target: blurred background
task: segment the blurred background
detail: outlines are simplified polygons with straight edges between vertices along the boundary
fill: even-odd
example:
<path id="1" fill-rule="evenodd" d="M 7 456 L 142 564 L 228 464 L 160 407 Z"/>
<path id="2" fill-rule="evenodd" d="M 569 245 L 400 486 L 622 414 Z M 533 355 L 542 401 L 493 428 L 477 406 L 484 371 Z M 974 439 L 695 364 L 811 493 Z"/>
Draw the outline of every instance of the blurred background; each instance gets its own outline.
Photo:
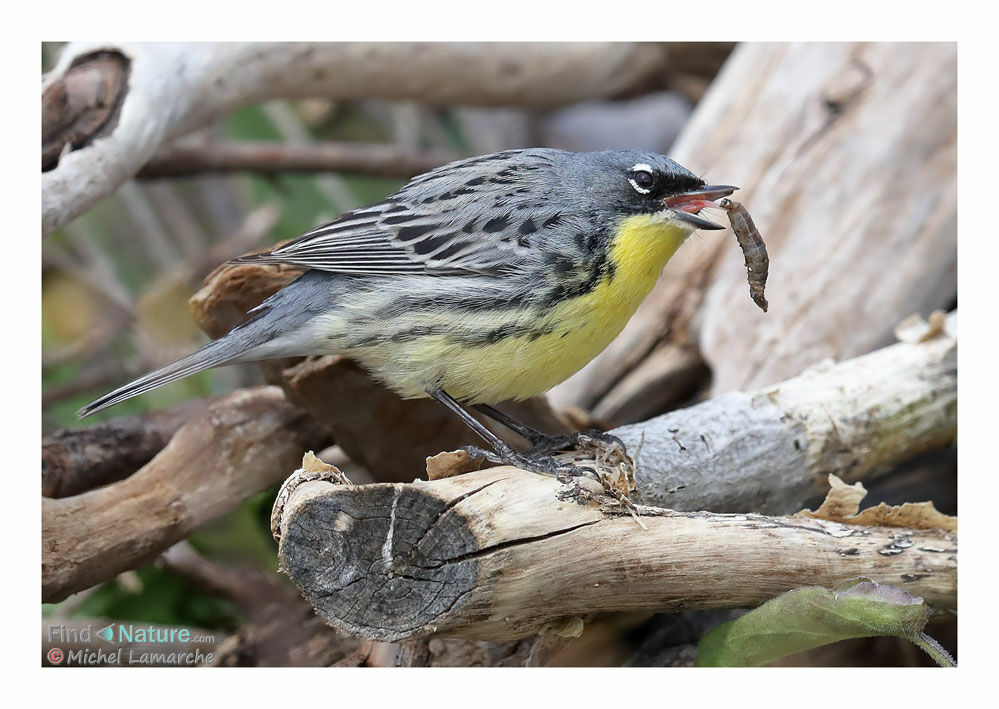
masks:
<path id="1" fill-rule="evenodd" d="M 410 174 L 376 176 L 346 172 L 273 172 L 246 170 L 230 173 L 138 178 L 42 241 L 42 436 L 265 383 L 260 369 L 247 365 L 210 370 L 131 400 L 80 423 L 73 412 L 100 394 L 192 350 L 207 340 L 192 318 L 187 302 L 214 267 L 228 259 L 297 235 L 348 210 L 377 201 L 405 184 Z M 734 48 L 734 43 L 671 44 L 669 67 L 650 82 L 607 100 L 586 101 L 554 109 L 430 106 L 414 102 L 367 99 L 272 101 L 239 110 L 192 136 L 193 142 L 231 143 L 276 142 L 295 147 L 337 141 L 395 146 L 419 164 L 519 147 L 546 146 L 582 151 L 622 147 L 668 153 Z M 221 640 L 246 631 L 248 611 L 190 571 L 193 565 L 220 561 L 273 583 L 276 551 L 268 523 L 277 486 L 252 496 L 231 513 L 190 535 L 184 549 L 54 604 L 43 604 L 43 618 L 82 623 L 89 619 L 128 620 L 205 629 Z M 689 646 L 706 630 L 731 615 L 726 611 L 603 620 L 555 664 L 669 664 L 657 648 L 665 643 L 677 647 L 676 665 L 689 661 Z M 862 640 L 798 660 L 799 664 L 931 664 L 901 640 Z M 935 501 L 942 512 L 956 513 L 956 485 L 951 481 L 937 490 Z M 42 45 L 42 72 L 52 68 L 63 44 Z M 955 624 L 944 622 L 935 629 L 941 642 L 954 644 Z M 956 468 L 956 456 L 946 450 L 926 464 Z M 866 501 L 898 502 L 889 484 Z M 461 662 L 503 664 L 494 657 L 476 656 L 469 649 Z M 695 401 L 705 390 L 703 386 L 685 392 L 675 405 Z M 956 294 L 943 298 L 938 307 L 956 307 Z M 259 657 L 246 659 L 246 664 L 267 664 Z"/>

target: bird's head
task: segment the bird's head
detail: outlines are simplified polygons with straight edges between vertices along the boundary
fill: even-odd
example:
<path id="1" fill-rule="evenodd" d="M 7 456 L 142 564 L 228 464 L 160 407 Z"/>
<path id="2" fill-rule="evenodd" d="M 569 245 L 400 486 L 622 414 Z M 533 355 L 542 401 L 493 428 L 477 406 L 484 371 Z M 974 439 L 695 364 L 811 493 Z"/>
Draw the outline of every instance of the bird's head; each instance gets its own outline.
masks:
<path id="1" fill-rule="evenodd" d="M 705 207 L 718 207 L 713 201 L 729 195 L 739 188 L 723 185 L 708 185 L 696 175 L 669 158 L 652 152 L 633 150 L 609 150 L 580 155 L 578 179 L 598 203 L 624 216 L 647 215 L 658 221 L 675 223 L 675 226 L 691 231 L 698 229 L 724 229 L 720 225 L 698 216 L 698 212 Z"/>

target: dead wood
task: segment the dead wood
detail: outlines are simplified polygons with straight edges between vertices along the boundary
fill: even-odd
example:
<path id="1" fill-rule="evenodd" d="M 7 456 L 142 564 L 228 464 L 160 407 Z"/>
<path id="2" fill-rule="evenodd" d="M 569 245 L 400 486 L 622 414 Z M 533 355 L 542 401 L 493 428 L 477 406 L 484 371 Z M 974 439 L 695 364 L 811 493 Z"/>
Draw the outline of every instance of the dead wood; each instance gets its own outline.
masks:
<path id="1" fill-rule="evenodd" d="M 769 514 L 789 514 L 826 489 L 826 476 L 831 472 L 850 482 L 867 479 L 884 468 L 954 442 L 957 429 L 957 313 L 948 317 L 949 330 L 920 342 L 920 325 L 904 335 L 911 339 L 838 364 L 827 362 L 791 379 L 753 391 L 727 393 L 697 405 L 613 430 L 636 455 L 637 499 L 645 503 L 683 510 L 751 511 Z"/>
<path id="2" fill-rule="evenodd" d="M 296 464 L 303 449 L 324 447 L 330 436 L 303 411 L 289 403 L 278 388 L 262 387 L 235 392 L 211 404 L 177 431 L 168 445 L 140 470 L 123 481 L 72 497 L 42 500 L 42 601 L 54 603 L 81 589 L 87 588 L 146 562 L 199 527 L 235 508 L 247 497 L 282 479 L 284 471 Z"/>
<path id="3" fill-rule="evenodd" d="M 827 485 L 830 470 L 854 480 L 927 449 L 948 444 L 956 435 L 956 314 L 944 325 L 910 323 L 898 331 L 907 341 L 837 365 L 829 364 L 758 392 L 726 394 L 697 406 L 614 431 L 637 453 L 637 499 L 661 506 L 638 508 L 645 530 L 603 495 L 604 488 L 587 477 L 565 486 L 555 480 L 506 467 L 405 484 L 355 486 L 312 480 L 295 485 L 276 518 L 282 564 L 323 617 L 339 630 L 387 642 L 431 634 L 500 641 L 558 628 L 563 635 L 591 614 L 610 611 L 661 611 L 753 605 L 798 585 L 833 585 L 861 574 L 901 586 L 937 605 L 951 609 L 956 603 L 956 519 L 939 516 L 929 504 L 871 508 L 855 515 L 864 490 L 834 480 L 834 490 L 816 514 L 791 517 L 717 513 L 729 509 L 792 513 Z"/>
<path id="4" fill-rule="evenodd" d="M 672 149 L 670 156 L 711 182 L 737 184 L 743 188 L 737 196 L 751 211 L 771 254 L 770 313 L 760 314 L 746 294 L 746 273 L 735 240 L 728 231 L 694 238 L 668 263 L 661 280 L 619 337 L 585 369 L 552 392 L 556 406 L 577 405 L 614 424 L 639 420 L 679 404 L 690 391 L 705 383 L 701 358 L 710 365 L 716 393 L 777 382 L 826 357 L 849 358 L 888 343 L 893 325 L 905 315 L 948 306 L 956 291 L 956 53 L 954 44 L 891 43 L 887 44 L 745 44 L 737 47 Z"/>
<path id="5" fill-rule="evenodd" d="M 80 149 L 95 139 L 113 130 L 120 109 L 128 90 L 129 61 L 123 54 L 113 51 L 99 51 L 78 58 L 55 80 L 44 87 L 42 94 L 42 171 L 55 167 L 63 151 Z"/>
<path id="6" fill-rule="evenodd" d="M 78 494 L 125 478 L 154 457 L 190 417 L 207 405 L 207 400 L 199 399 L 185 402 L 171 408 L 123 417 L 84 428 L 57 431 L 42 441 L 42 493 L 43 497 L 60 498 Z"/>
<path id="7" fill-rule="evenodd" d="M 409 178 L 461 158 L 457 153 L 409 150 L 386 144 L 368 144 L 337 142 L 310 143 L 303 145 L 261 142 L 196 142 L 184 141 L 170 146 L 153 156 L 137 175 L 139 179 L 173 178 L 212 173 L 252 172 L 258 174 L 274 174 L 294 172 L 339 172 L 391 178 Z"/>
<path id="8" fill-rule="evenodd" d="M 294 490 L 281 518 L 280 557 L 285 568 L 322 617 L 336 629 L 385 642 L 432 635 L 501 640 L 535 634 L 550 624 L 598 612 L 754 606 L 792 588 L 806 584 L 832 586 L 860 575 L 901 586 L 938 607 L 956 607 L 956 534 L 940 530 L 853 526 L 824 520 L 742 514 L 687 513 L 641 507 L 644 531 L 629 517 L 612 514 L 579 490 L 598 496 L 602 487 L 582 477 L 574 490 L 553 479 L 503 466 L 437 481 L 360 486 L 336 485 L 323 481 L 306 482 Z"/>

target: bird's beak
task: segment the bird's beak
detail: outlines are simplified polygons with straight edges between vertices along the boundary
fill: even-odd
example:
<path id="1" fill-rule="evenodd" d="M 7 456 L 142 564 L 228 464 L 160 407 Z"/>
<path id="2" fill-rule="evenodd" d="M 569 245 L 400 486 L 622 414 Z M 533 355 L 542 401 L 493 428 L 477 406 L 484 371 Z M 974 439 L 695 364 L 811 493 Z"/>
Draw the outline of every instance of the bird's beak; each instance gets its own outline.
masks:
<path id="1" fill-rule="evenodd" d="M 664 200 L 664 205 L 674 211 L 675 218 L 701 229 L 720 230 L 726 227 L 697 216 L 698 211 L 706 207 L 719 207 L 714 200 L 729 196 L 739 188 L 733 186 L 717 185 L 711 185 L 677 195 L 670 196 Z"/>

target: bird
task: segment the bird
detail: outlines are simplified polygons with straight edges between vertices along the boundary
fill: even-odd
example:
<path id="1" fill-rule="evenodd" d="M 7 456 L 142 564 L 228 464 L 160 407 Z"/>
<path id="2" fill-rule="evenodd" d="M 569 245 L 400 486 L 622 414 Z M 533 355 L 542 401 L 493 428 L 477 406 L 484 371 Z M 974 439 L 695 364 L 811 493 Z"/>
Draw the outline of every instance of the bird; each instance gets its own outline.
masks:
<path id="1" fill-rule="evenodd" d="M 398 191 L 373 204 L 349 212 L 273 249 L 232 259 L 236 263 L 289 265 L 307 269 L 300 277 L 253 309 L 250 320 L 191 354 L 103 395 L 77 412 L 81 418 L 152 389 L 216 366 L 285 357 L 334 354 L 351 358 L 403 398 L 432 397 L 452 411 L 485 441 L 490 450 L 468 446 L 476 454 L 543 474 L 565 470 L 552 454 L 578 441 L 577 434 L 559 437 L 542 433 L 497 410 L 494 404 L 536 396 L 568 378 L 603 350 L 622 329 L 656 283 L 668 261 L 694 230 L 724 229 L 698 213 L 739 188 L 710 184 L 668 157 L 653 152 L 621 149 L 585 153 L 528 147 L 455 161 L 416 177 Z M 532 448 L 518 452 L 473 416 L 471 407 L 527 438 Z"/>

